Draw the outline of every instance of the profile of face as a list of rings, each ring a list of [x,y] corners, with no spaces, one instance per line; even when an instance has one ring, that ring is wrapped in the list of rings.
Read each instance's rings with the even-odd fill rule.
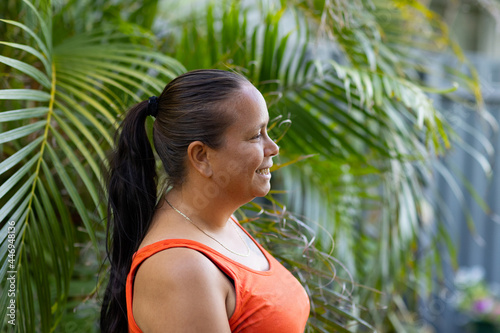
[[[227,105],[229,115],[232,119],[232,123],[224,133],[222,146],[213,150],[210,155],[210,162],[212,166],[213,178],[218,187],[223,189],[228,197],[246,202],[256,197],[265,196],[269,192],[271,175],[270,168],[273,164],[272,158],[279,153],[279,148],[273,140],[268,136],[267,127],[269,120],[269,115],[265,101],[261,93],[252,84],[244,84]]]

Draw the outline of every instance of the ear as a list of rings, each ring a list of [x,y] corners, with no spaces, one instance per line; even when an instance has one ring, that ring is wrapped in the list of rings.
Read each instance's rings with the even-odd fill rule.
[[[189,144],[187,151],[187,155],[189,162],[194,168],[196,170],[204,177],[209,178],[212,174],[212,169],[208,157],[208,148],[205,144],[200,141],[194,141]]]

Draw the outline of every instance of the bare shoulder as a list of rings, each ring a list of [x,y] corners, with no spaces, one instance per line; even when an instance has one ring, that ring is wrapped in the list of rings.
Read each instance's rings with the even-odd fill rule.
[[[161,251],[153,255],[144,261],[139,268],[136,275],[136,280],[141,275],[149,276],[147,280],[156,279],[166,280],[166,282],[178,282],[175,276],[182,275],[188,275],[194,278],[198,277],[209,278],[211,272],[217,270],[216,266],[206,257],[201,253],[195,250],[187,248],[178,247]]]
[[[198,251],[186,248],[173,248],[159,252],[144,261],[137,271],[134,284],[133,299],[133,309],[134,317],[139,327],[145,332],[229,332],[229,327],[225,302],[228,292],[227,280],[219,269],[206,257]]]

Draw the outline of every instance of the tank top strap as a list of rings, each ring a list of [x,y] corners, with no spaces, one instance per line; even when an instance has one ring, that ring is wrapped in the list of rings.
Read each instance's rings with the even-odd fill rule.
[[[130,272],[135,276],[135,273],[140,265],[147,259],[157,253],[172,248],[187,248],[198,251],[203,254],[221,269],[226,274],[234,280],[236,277],[235,265],[230,261],[226,257],[210,247],[199,242],[187,239],[165,239],[146,246],[138,250],[134,255],[132,259],[132,264]]]

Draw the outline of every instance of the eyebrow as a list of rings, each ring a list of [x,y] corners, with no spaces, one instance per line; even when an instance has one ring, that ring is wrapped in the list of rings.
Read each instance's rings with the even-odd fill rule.
[[[256,126],[255,130],[259,130],[267,126],[270,120],[269,117],[267,121],[262,123],[257,127]]]

